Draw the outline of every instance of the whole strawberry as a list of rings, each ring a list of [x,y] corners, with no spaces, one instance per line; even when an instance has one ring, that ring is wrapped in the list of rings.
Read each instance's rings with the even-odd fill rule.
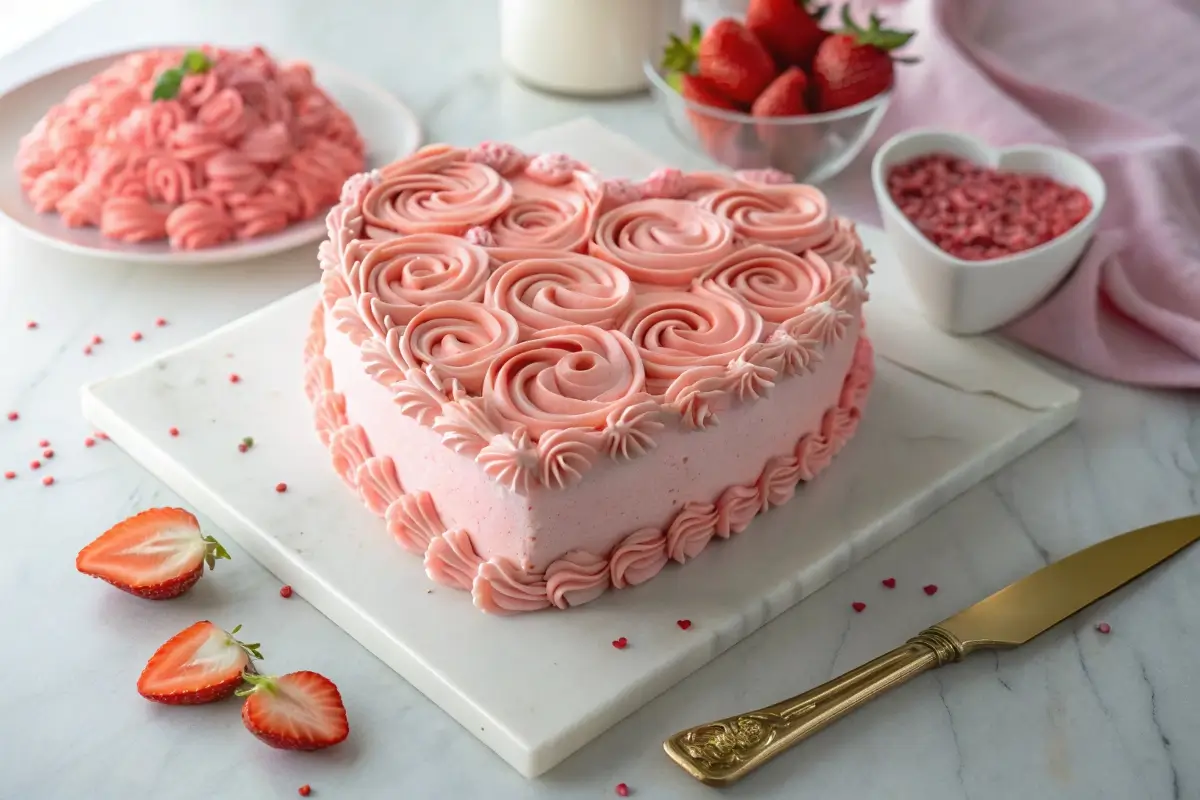
[[[810,12],[807,0],[751,0],[746,15],[745,27],[758,38],[776,60],[780,67],[797,66],[808,69],[822,41],[830,34],[818,25],[827,8],[817,6]]]
[[[753,34],[734,19],[724,18],[711,25],[699,41],[697,51],[698,72],[713,83],[721,93],[743,106],[749,106],[775,77],[776,69],[772,56]]]
[[[796,116],[808,113],[805,97],[808,87],[808,79],[804,72],[797,67],[789,67],[768,86],[755,101],[751,110],[752,115],[762,117]]]
[[[890,89],[894,79],[894,61],[907,62],[911,59],[894,59],[891,52],[907,44],[915,33],[884,29],[879,17],[871,15],[868,29],[860,28],[851,18],[848,5],[842,8],[843,29],[822,42],[813,61],[812,72],[816,101],[819,111],[829,111],[856,105]]]

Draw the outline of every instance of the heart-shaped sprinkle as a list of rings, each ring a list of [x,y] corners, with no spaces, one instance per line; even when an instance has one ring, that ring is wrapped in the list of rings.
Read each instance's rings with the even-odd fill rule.
[[[852,607],[855,612],[859,613],[863,612],[866,608],[866,604],[862,602],[857,601],[852,603]]]
[[[613,647],[617,649],[623,649],[627,646],[628,642],[627,637],[621,637],[612,641]]]
[[[687,619],[679,619],[676,623],[680,629],[684,630],[688,630],[691,626],[691,621]]]
[[[628,797],[630,793],[629,787],[623,782],[617,784],[615,788],[615,792],[618,796],[623,797]]]
[[[934,584],[928,584],[923,587],[923,590],[926,595],[931,596],[937,593],[938,589],[938,586]]]
[[[882,580],[881,582],[883,586],[889,589],[895,588],[896,584],[896,580],[893,576]]]

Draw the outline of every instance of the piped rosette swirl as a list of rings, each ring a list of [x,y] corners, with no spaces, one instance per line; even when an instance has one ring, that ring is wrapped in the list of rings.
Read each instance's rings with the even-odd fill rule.
[[[431,145],[383,169],[379,180],[362,201],[366,233],[377,240],[402,235],[428,233],[461,235],[474,226],[486,225],[509,207],[514,193],[511,184],[487,164],[468,159],[468,151],[443,145]]]
[[[647,287],[685,288],[710,265],[732,252],[735,248],[733,225],[691,202],[681,200],[651,199],[626,204],[604,214],[599,220],[589,248],[591,254],[619,267],[634,281]]]
[[[411,318],[404,328],[394,328],[388,331],[388,350],[397,350],[398,360],[408,369],[423,371],[430,367],[437,375],[457,382],[470,393],[477,394],[481,391],[488,369],[498,354],[518,340],[519,334],[516,320],[506,311],[476,303],[457,300],[448,300],[428,305]]]
[[[603,200],[603,190],[598,182],[587,173],[577,172],[566,183],[549,183],[526,174],[511,178],[512,200],[485,228],[490,235],[489,247],[494,258],[500,261],[513,260],[537,251],[585,252]]]
[[[777,248],[760,245],[751,245],[736,251],[712,266],[701,276],[700,285],[703,290],[734,298],[751,308],[765,320],[769,331],[802,313],[821,299],[841,270],[832,266],[820,256],[810,251],[798,256]]]
[[[487,305],[509,312],[526,333],[568,325],[595,325],[602,328],[612,328],[633,302],[633,290],[630,280],[624,272],[606,261],[574,253],[560,253],[508,262],[496,268],[487,282],[485,296]]]
[[[814,187],[800,184],[788,184],[769,186],[742,185],[717,191],[704,197],[701,202],[704,207],[732,224],[738,236],[746,242],[773,246],[794,253],[799,253],[827,242],[834,233],[834,224],[830,214],[828,201],[822,192]]]

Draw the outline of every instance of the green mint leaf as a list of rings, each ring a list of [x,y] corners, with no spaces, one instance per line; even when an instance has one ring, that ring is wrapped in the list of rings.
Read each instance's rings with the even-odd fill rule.
[[[193,50],[187,52],[184,56],[181,66],[184,71],[191,74],[201,74],[208,71],[212,66],[212,62],[207,55],[200,51]]]
[[[171,69],[165,71],[160,75],[152,93],[152,101],[167,100],[173,99],[178,95],[185,73],[180,69]]]

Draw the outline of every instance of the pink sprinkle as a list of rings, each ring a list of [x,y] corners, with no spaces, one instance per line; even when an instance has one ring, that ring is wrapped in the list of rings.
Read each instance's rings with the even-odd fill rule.
[[[682,630],[687,630],[691,627],[692,623],[689,619],[681,619],[676,621],[677,626]]]
[[[179,437],[179,429],[176,427],[170,427],[169,432],[170,436],[175,437]]]
[[[35,470],[39,469],[41,466],[41,462],[35,459],[31,461],[29,465],[30,469]]]
[[[278,493],[283,493],[287,491],[287,484],[283,482],[279,482],[275,487],[275,491]]]
[[[103,343],[103,338],[99,335],[93,335],[91,342],[94,345],[98,345]]]
[[[107,434],[101,431],[96,431],[93,435],[98,439],[107,441],[109,437]]]
[[[934,584],[924,585],[923,590],[927,596],[931,596],[937,593],[938,589],[938,586]]]
[[[91,345],[88,345],[83,348],[83,352],[85,356],[89,356],[92,354],[93,350]]]
[[[38,328],[38,323],[33,320],[29,320],[26,324],[26,328],[31,330]]]
[[[628,642],[626,637],[623,636],[613,641],[612,642],[613,647],[617,649],[623,649],[627,646]]]
[[[54,457],[54,450],[46,447],[42,454],[44,458],[49,459]]]
[[[158,317],[155,321],[155,325],[158,327],[163,327],[167,325],[167,320],[162,317]]]
[[[84,440],[85,447],[90,448],[94,446],[96,442],[94,438],[90,437],[86,437]]]
[[[10,411],[7,415],[7,419],[10,421],[15,421],[19,419],[19,413],[16,411]]]
[[[245,443],[239,443],[237,446],[238,451],[241,453],[246,453],[249,448]]]
[[[896,584],[896,580],[893,576],[882,580],[881,582],[883,586],[889,589],[895,588]]]
[[[1102,622],[1095,625],[1096,629],[1099,633],[1107,635],[1111,632],[1111,627],[1107,622]]]
[[[42,484],[45,486],[50,486],[55,483],[55,479],[52,475],[48,475],[42,478]]]
[[[292,587],[289,585],[285,585],[280,588],[279,593],[281,597],[286,598],[290,598],[293,593]]]
[[[237,384],[241,381],[241,377],[236,373],[231,373],[229,377],[229,382]]]
[[[867,607],[865,603],[858,601],[852,603],[852,608],[856,613],[860,613],[864,611]]]
[[[630,790],[626,783],[622,782],[617,784],[615,788],[615,792],[618,796],[623,797],[628,797],[630,793]]]
[[[51,446],[49,440],[46,439],[42,439],[38,441],[38,446],[43,448]]]
[[[9,470],[4,473],[5,480],[14,480],[17,476],[16,472]]]
[[[131,339],[136,342],[143,340],[143,335],[140,331],[136,331],[131,334]]]

